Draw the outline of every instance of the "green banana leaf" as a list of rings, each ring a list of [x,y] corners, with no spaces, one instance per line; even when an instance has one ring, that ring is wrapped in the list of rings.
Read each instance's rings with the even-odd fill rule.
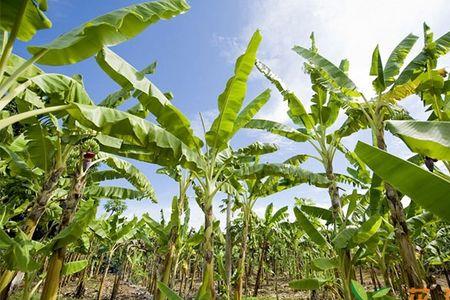
[[[294,213],[301,229],[306,232],[306,233],[310,238],[313,242],[320,246],[324,246],[329,244],[328,243],[325,238],[314,226],[304,214],[298,207],[294,207]]]
[[[425,48],[406,66],[400,74],[395,82],[395,85],[401,85],[405,84],[409,81],[413,81],[417,77],[426,66],[427,62],[429,58],[429,49]],[[435,58],[441,56],[445,55],[450,49],[450,32],[448,32],[439,38],[434,42],[434,48]]]
[[[296,280],[289,282],[289,287],[295,290],[308,291],[313,290],[317,290],[325,284],[328,281],[323,279],[317,278],[303,278],[305,279]]]
[[[31,40],[38,30],[51,28],[52,24],[50,20],[45,15],[43,12],[47,10],[46,0],[32,1],[2,0],[0,3],[0,31],[6,31],[10,32],[18,20],[22,6],[22,2],[26,4],[24,12],[17,35],[18,39],[25,42]]]
[[[377,92],[378,93],[380,93],[385,90],[386,86],[385,80],[384,77],[383,67],[381,57],[379,51],[379,46],[377,45],[373,52],[372,57],[372,61],[369,75],[376,76],[376,77],[372,83],[372,84]]]
[[[276,144],[270,143],[266,143],[256,142],[249,145],[239,149],[235,151],[235,154],[239,155],[256,156],[272,153],[277,151],[279,148]]]
[[[65,276],[70,275],[77,273],[81,271],[87,267],[89,261],[87,260],[80,260],[78,261],[73,261],[64,263],[61,273]]]
[[[119,56],[107,48],[103,48],[96,56],[96,60],[103,70],[117,83],[124,89],[128,89],[133,88],[141,92],[137,97],[144,108],[149,111],[155,116],[157,121],[161,126],[181,140],[192,149],[198,149],[202,147],[202,142],[199,138],[195,137],[188,118],[172,104],[158,88],[140,72]]]
[[[127,161],[113,155],[101,152],[97,154],[99,159],[106,158],[103,162],[111,168],[118,172],[126,179],[144,195],[156,202],[156,195],[154,190],[150,182],[146,176],[137,168],[131,163]]]
[[[252,179],[263,178],[267,176],[279,176],[284,177],[295,180],[297,183],[301,182],[306,183],[320,187],[327,187],[329,183],[328,179],[324,176],[314,173],[308,171],[301,168],[297,166],[287,164],[267,163],[262,163],[264,164],[243,165],[235,171],[237,176],[241,178],[248,178]]]
[[[312,261],[312,265],[317,269],[323,271],[338,268],[339,266],[338,260],[335,258],[318,258],[313,260]]]
[[[380,215],[376,214],[372,216],[359,227],[358,231],[353,237],[353,241],[357,244],[362,244],[366,242],[375,234],[376,234],[381,225],[383,221],[382,217]]]
[[[312,129],[314,125],[314,121],[308,113],[300,100],[295,94],[287,89],[285,85],[277,75],[273,73],[271,69],[261,61],[257,60],[255,64],[258,70],[276,87],[283,97],[283,98],[288,104],[288,114],[295,124],[301,125],[308,129]]]
[[[118,199],[122,200],[133,199],[139,200],[144,198],[147,196],[140,191],[135,190],[117,186],[91,186],[86,188],[84,193],[87,197],[91,197],[101,199]]]
[[[388,121],[386,127],[391,133],[401,138],[405,143],[413,152],[436,159],[441,160],[450,161],[450,122],[412,121]]]
[[[191,7],[183,0],[161,0],[163,1],[144,2],[119,9],[107,14],[93,19],[76,28],[71,31],[60,36],[51,42],[45,45],[28,47],[29,52],[34,55],[42,51],[46,51],[44,55],[36,63],[48,65],[58,65],[73,64],[88,58],[100,51],[105,46],[111,46],[119,44],[136,36],[148,26],[153,24],[160,20],[166,20],[185,12]]]
[[[395,82],[394,76],[398,75],[406,57],[409,53],[416,42],[418,37],[412,34],[407,35],[395,48],[391,53],[386,63],[384,70],[384,78],[387,86]]]
[[[343,70],[336,66],[316,52],[310,50],[299,46],[294,46],[293,49],[296,53],[303,57],[307,60],[312,64],[321,69],[325,71],[328,75],[335,83],[339,88],[343,90],[344,94],[356,97],[360,95],[355,84],[348,77]]]
[[[309,137],[308,135],[295,129],[283,124],[274,121],[258,119],[253,119],[246,124],[245,127],[248,128],[264,130],[268,132],[282,136],[297,142],[302,142],[306,141]]]
[[[350,283],[351,290],[356,299],[357,300],[369,300],[369,298],[364,288],[360,283],[355,280],[351,280],[351,285]]]
[[[179,296],[172,290],[166,285],[162,282],[158,282],[157,285],[159,290],[166,296],[168,300],[184,300]]]
[[[81,203],[80,207],[70,224],[54,237],[45,247],[40,250],[44,252],[52,251],[66,246],[74,242],[80,238],[88,226],[95,217],[97,210],[97,202],[91,199]]]
[[[377,175],[397,189],[403,194],[409,197],[420,206],[446,221],[450,221],[450,198],[447,196],[450,195],[450,181],[421,168],[414,164],[371,146],[362,142],[358,142],[355,152]]]
[[[237,59],[235,66],[234,74],[228,81],[224,91],[218,98],[218,106],[219,114],[213,122],[210,129],[206,134],[205,138],[208,145],[213,149],[219,151],[226,148],[229,141],[235,132],[234,130],[235,122],[242,107],[247,89],[247,81],[255,63],[257,50],[262,39],[260,32],[256,31],[253,35],[244,54]]]
[[[259,111],[267,102],[269,100],[271,92],[270,89],[267,89],[264,91],[251,101],[238,115],[235,121],[233,132],[235,133],[240,129],[246,125]]]
[[[180,163],[189,168],[196,169],[200,161],[198,155],[173,135],[162,128],[134,115],[113,109],[91,105],[73,104],[68,111],[70,115],[82,125],[123,141],[120,149],[107,149],[113,151],[111,153],[120,155],[158,164],[164,166],[172,166]]]

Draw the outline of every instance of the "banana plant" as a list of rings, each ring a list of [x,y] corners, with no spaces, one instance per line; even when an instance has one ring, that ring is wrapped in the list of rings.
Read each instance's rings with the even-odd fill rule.
[[[111,261],[114,254],[128,243],[139,229],[142,223],[138,222],[137,218],[134,218],[128,222],[125,218],[121,218],[118,214],[113,214],[110,218],[101,220],[91,225],[90,228],[101,240],[107,252],[107,261],[100,282],[96,299],[102,299],[105,280],[108,273]]]
[[[263,267],[269,250],[271,238],[272,236],[277,235],[276,229],[279,224],[287,215],[286,213],[289,208],[286,206],[279,209],[275,212],[273,212],[273,202],[266,207],[263,223],[262,221],[260,254],[257,273],[255,281],[255,285],[253,295],[253,297],[257,297],[261,282],[261,276]]]
[[[384,67],[383,66],[378,46],[373,51],[370,75],[375,77],[372,83],[376,94],[372,99],[368,99],[356,86],[344,71],[316,52],[296,45],[293,50],[306,59],[319,70],[323,76],[325,84],[334,89],[339,93],[346,96],[347,113],[348,118],[339,130],[344,136],[352,133],[362,128],[371,127],[374,145],[382,150],[386,150],[386,144],[384,136],[384,122],[388,120],[409,118],[407,114],[398,107],[397,102],[418,91],[419,86],[429,79],[426,71],[430,56],[435,63],[439,56],[447,54],[449,47],[450,32],[445,34],[433,42],[429,33],[428,26],[424,25],[425,37],[425,47],[407,66],[401,69],[406,57],[418,38],[411,34],[404,38],[391,53]],[[384,187],[387,200],[391,213],[391,221],[395,228],[396,237],[400,251],[410,287],[422,287],[424,278],[414,254],[414,247],[411,242],[399,194],[391,185],[385,182]],[[380,179],[375,177],[372,187],[377,187],[381,185]],[[434,68],[435,64],[430,66]]]
[[[311,173],[300,168],[299,163],[293,159],[286,160],[283,164],[265,163],[259,163],[259,156],[276,151],[279,148],[273,144],[262,144],[257,142],[235,151],[234,156],[235,163],[237,166],[235,170],[234,183],[230,184],[236,189],[236,198],[237,206],[241,208],[243,219],[242,248],[237,270],[237,277],[235,281],[235,288],[234,299],[242,299],[243,291],[243,281],[247,249],[247,245],[250,220],[253,214],[252,210],[256,202],[259,198],[268,196],[292,187],[305,183],[317,186],[326,186],[328,181],[326,177]]]
[[[164,0],[131,5],[96,18],[58,37],[48,44],[37,46],[29,46],[28,49],[32,57],[26,60],[12,53],[15,40],[28,41],[35,35],[38,30],[50,28],[52,24],[43,12],[47,10],[47,1],[21,0],[19,4],[13,1],[5,1],[1,3],[0,33],[2,40],[0,63],[0,111],[17,96],[23,92],[31,83],[34,76],[39,74],[40,70],[34,66],[34,63],[49,65],[63,65],[77,63],[94,55],[105,46],[111,46],[119,44],[132,38],[140,33],[147,27],[161,20],[166,20],[188,11],[190,6],[183,0]],[[0,123],[0,128],[31,117],[52,112],[63,112],[71,106],[67,104],[37,107],[25,112],[3,117]],[[22,78],[29,79],[22,82]]]
[[[308,112],[298,97],[286,88],[285,84],[265,65],[258,60],[256,64],[258,69],[279,91],[288,105],[288,114],[290,118],[300,128],[294,128],[274,121],[255,119],[246,124],[247,128],[264,130],[281,136],[296,142],[305,142],[311,145],[318,155],[300,155],[296,158],[303,161],[309,158],[317,160],[324,169],[324,173],[330,182],[328,192],[331,200],[335,231],[343,224],[342,206],[337,183],[344,181],[363,186],[368,182],[369,175],[362,162],[350,151],[343,145],[341,139],[344,137],[338,129],[329,133],[329,128],[335,123],[346,100],[345,96],[331,88],[326,83],[327,79],[321,69],[310,63],[305,63],[305,69],[311,80],[314,94],[311,100],[310,112]],[[345,299],[351,299],[350,281],[354,270],[349,262],[351,259],[349,250],[343,249],[339,255],[340,259],[348,262],[340,264],[345,268],[340,270],[342,278],[346,278],[343,283]],[[334,173],[333,162],[337,151],[342,152],[351,163],[355,165],[356,169],[349,168],[350,176]],[[318,53],[313,33],[311,39],[311,48],[307,51],[314,55]],[[344,74],[348,71],[348,61],[343,60],[338,71]]]

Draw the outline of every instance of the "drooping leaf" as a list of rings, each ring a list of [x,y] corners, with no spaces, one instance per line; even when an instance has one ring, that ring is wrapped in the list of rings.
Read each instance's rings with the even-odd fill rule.
[[[376,214],[372,216],[366,221],[361,225],[356,234],[353,238],[353,241],[358,244],[360,244],[364,243],[370,239],[377,232],[381,225],[383,220],[381,216],[377,214]]]
[[[319,218],[326,221],[330,223],[333,222],[333,216],[331,210],[324,208],[316,206],[310,205],[301,205],[301,210],[305,213],[314,217]]]
[[[257,60],[255,64],[257,68],[279,91],[283,97],[283,98],[288,104],[288,114],[295,123],[303,126],[309,130],[314,126],[314,122],[307,112],[305,108],[299,98],[292,92],[287,89],[285,85],[277,75],[273,73],[269,67],[261,62],[262,61]]]
[[[131,199],[135,199],[139,200],[144,198],[147,196],[140,191],[135,190],[121,187],[117,186],[91,186],[87,187],[84,193],[86,196],[101,199],[124,199],[122,200]]]
[[[294,208],[294,213],[299,224],[302,230],[304,230],[313,242],[320,246],[324,246],[328,244],[326,240],[323,236],[314,226],[299,208],[295,207]]]
[[[38,30],[51,28],[52,24],[50,20],[45,15],[43,12],[47,9],[39,5],[37,1],[32,1],[2,0],[0,3],[0,30],[10,32],[18,20],[23,3],[25,4],[23,15],[17,35],[18,39],[25,42],[30,40],[35,35]]]
[[[450,182],[442,177],[423,169],[416,165],[383,151],[362,142],[358,142],[355,152],[375,173],[398,190],[403,194],[408,196],[419,205],[445,220],[450,222],[450,204],[448,195],[450,194]]]
[[[405,143],[413,152],[436,159],[441,160],[450,161],[450,122],[412,121],[391,121],[387,122],[386,127],[390,132],[402,139]]]
[[[72,64],[83,60],[95,54],[105,46],[113,46],[128,40],[142,32],[147,26],[151,25],[160,20],[166,20],[185,12],[189,9],[189,5],[183,0],[164,0],[160,1],[146,2],[129,6],[93,19],[86,23],[58,37],[50,43],[45,45],[28,47],[29,52],[34,55],[41,51],[47,51],[37,62],[41,64],[52,65],[59,65]]]
[[[332,80],[334,80],[338,86],[344,90],[347,93],[354,96],[359,96],[356,86],[353,81],[349,79],[345,72],[317,53],[305,48],[298,46],[294,46],[293,49],[294,51],[314,65],[324,70]]]
[[[225,89],[218,99],[218,106],[219,114],[214,121],[210,129],[206,134],[205,138],[207,143],[210,147],[219,151],[226,148],[228,142],[231,138],[234,132],[235,122],[241,109],[247,90],[247,81],[255,62],[257,50],[262,39],[260,32],[256,31],[253,35],[244,54],[237,59],[233,76],[228,81]]]
[[[335,248],[337,249],[341,249],[350,248],[355,245],[351,243],[353,238],[359,230],[354,226],[350,225],[339,231],[333,239],[332,242]]]
[[[144,195],[156,202],[156,196],[153,188],[150,182],[146,176],[137,168],[131,163],[118,157],[113,155],[100,152],[98,154],[98,158],[105,158],[104,162],[110,167],[117,171],[125,178]]]
[[[317,290],[326,283],[326,280],[318,278],[302,278],[304,279],[296,280],[289,282],[289,287],[295,290],[308,291],[313,290]]]
[[[72,261],[64,263],[61,273],[63,275],[68,276],[66,275],[71,275],[77,273],[81,271],[87,267],[89,261],[87,260],[79,260],[77,261]]]
[[[137,97],[144,108],[156,116],[156,120],[161,126],[181,140],[188,146],[193,149],[201,147],[202,143],[200,139],[195,136],[190,126],[190,122],[186,116],[174,106],[158,88],[140,72],[119,56],[107,48],[103,48],[102,51],[97,54],[96,58],[98,63],[107,74],[124,89],[128,89],[133,88],[139,91]]]
[[[309,136],[306,134],[288,126],[274,121],[258,119],[253,119],[244,126],[247,128],[258,129],[268,131],[268,132],[282,136],[297,142],[303,142],[307,140]]]
[[[235,171],[238,176],[242,178],[250,178],[254,179],[259,178],[263,178],[267,176],[279,176],[288,178],[294,180],[298,184],[302,182],[321,187],[328,187],[329,182],[325,176],[319,175],[303,169],[297,166],[286,164],[266,163],[261,164],[249,165],[244,165]]]
[[[312,262],[313,266],[319,270],[325,271],[326,270],[335,269],[333,268],[338,268],[339,265],[337,259],[335,258],[319,258],[312,260]]]
[[[163,166],[172,166],[179,163],[190,168],[196,168],[200,161],[198,155],[173,135],[162,128],[147,121],[146,120],[118,110],[98,106],[75,104],[68,111],[72,117],[84,126],[115,138],[122,139],[123,143],[120,149],[108,149],[121,156],[129,157],[149,162],[156,163]]]
[[[249,145],[239,149],[235,151],[236,154],[241,155],[252,156],[256,156],[275,152],[279,149],[277,145],[275,145],[277,144],[256,142]]]

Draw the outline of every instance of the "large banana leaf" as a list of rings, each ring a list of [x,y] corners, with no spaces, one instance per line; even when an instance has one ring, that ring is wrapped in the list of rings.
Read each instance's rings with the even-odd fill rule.
[[[306,233],[313,242],[320,246],[324,246],[329,244],[328,243],[325,238],[315,227],[299,208],[295,207],[294,208],[294,213],[301,229],[306,232]]]
[[[255,142],[245,147],[239,149],[234,152],[239,155],[253,156],[257,156],[265,154],[272,153],[278,150],[279,149],[277,145],[276,144],[268,143]]]
[[[159,290],[166,296],[168,300],[182,300],[182,298],[175,293],[175,292],[162,282],[159,282],[158,280],[157,285]]]
[[[61,272],[62,272],[62,275],[66,275],[65,276],[74,274],[79,272],[86,268],[89,262],[88,260],[79,260],[77,261],[73,261],[65,263]]]
[[[59,65],[72,64],[85,59],[95,54],[105,46],[113,46],[132,38],[140,33],[148,26],[160,20],[166,20],[185,12],[189,9],[189,5],[183,0],[161,0],[163,1],[146,2],[129,6],[93,19],[76,28],[71,31],[60,36],[48,44],[28,47],[29,52],[34,55],[42,51],[47,51],[37,62],[41,64],[52,65]]]
[[[143,119],[118,110],[90,105],[74,104],[68,111],[71,116],[84,126],[90,128],[117,139],[122,139],[123,143],[120,149],[116,151],[119,155],[143,160],[165,166],[172,166],[180,163],[185,166],[191,168],[196,168],[200,161],[198,155],[173,135],[162,128]]]
[[[105,158],[104,163],[110,167],[118,172],[143,194],[154,201],[156,200],[156,196],[153,188],[150,182],[146,176],[137,168],[131,163],[127,161],[113,155],[100,152],[98,154],[98,158]]]
[[[293,180],[298,183],[298,184],[302,182],[321,187],[327,187],[329,183],[326,177],[321,175],[310,172],[301,168],[297,166],[287,164],[265,163],[264,164],[246,165],[241,166],[236,172],[237,176],[244,178],[250,178],[252,179],[263,178],[267,176],[276,176],[285,177]]]
[[[374,50],[372,56],[372,62],[371,64],[370,75],[375,76],[376,76],[375,80],[372,83],[374,87],[377,92],[378,93],[383,92],[386,87],[386,85],[384,77],[383,67],[380,53],[379,52],[379,47],[377,44],[377,46]]]
[[[295,129],[283,124],[274,121],[258,119],[253,119],[246,124],[245,127],[248,128],[264,130],[269,132],[275,134],[282,136],[297,142],[302,142],[306,141],[309,137],[308,135]]]
[[[3,254],[3,258],[6,264],[7,270],[15,270],[24,272],[28,272],[36,270],[40,265],[33,259],[33,255],[36,250],[41,247],[40,243],[33,241],[28,238],[26,234],[19,230],[19,231],[14,238],[9,237],[1,228],[0,231],[0,247],[4,250]]]
[[[450,122],[412,121],[388,121],[385,127],[394,134],[402,139],[405,143],[413,152],[436,159],[450,161]]]
[[[318,278],[302,278],[304,279],[296,280],[289,282],[289,287],[295,290],[308,291],[313,290],[317,290],[327,282],[326,280]]]
[[[384,70],[384,77],[387,87],[395,81],[395,76],[398,75],[406,57],[414,45],[418,38],[418,37],[412,34],[407,35],[395,48],[390,55],[386,63]]]
[[[285,101],[287,101],[289,110],[288,109],[288,114],[293,121],[297,124],[302,125],[308,129],[312,129],[314,122],[306,110],[299,98],[292,92],[287,89],[285,85],[277,75],[273,73],[269,67],[260,61],[258,59],[255,64],[257,68],[278,90],[282,95]]]
[[[120,200],[135,199],[139,200],[144,198],[146,195],[139,191],[131,189],[115,186],[91,186],[86,189],[84,193],[87,197],[91,197],[101,199],[118,199]]]
[[[360,95],[355,84],[348,77],[343,70],[336,66],[316,52],[299,46],[294,46],[293,49],[294,51],[314,65],[321,69],[325,71],[332,80],[347,94],[353,96],[358,96]]]
[[[395,85],[401,85],[405,84],[409,81],[413,80],[420,74],[422,70],[426,67],[429,56],[430,49],[425,48],[406,66],[400,74],[395,82]],[[450,49],[450,33],[449,31],[434,42],[434,47],[433,51],[435,55],[434,58],[445,55]]]
[[[255,63],[257,50],[262,39],[260,32],[256,31],[253,35],[244,54],[237,59],[235,66],[234,74],[227,82],[225,90],[218,98],[218,106],[219,114],[214,121],[210,129],[206,134],[205,138],[207,143],[210,147],[219,151],[226,147],[234,132],[235,121],[242,106],[247,90],[247,81]]]
[[[421,168],[414,164],[392,155],[362,142],[358,142],[357,146],[355,151],[366,164],[379,176],[419,205],[445,220],[450,222],[450,198],[447,196],[450,195],[450,181]]]
[[[201,147],[202,143],[200,139],[195,137],[188,118],[171,103],[162,92],[141,73],[112,51],[107,48],[103,48],[96,57],[98,63],[106,73],[124,89],[133,88],[141,92],[137,97],[145,109],[146,109],[156,116],[156,119],[161,126],[181,140],[192,149],[196,149]]]
[[[14,116],[7,117],[3,119],[0,119],[0,130],[4,128],[17,122],[19,122],[38,115],[45,114],[53,112],[63,112],[71,106],[70,104],[65,104],[67,105],[62,105],[52,106],[34,110],[29,111],[13,115]]]
[[[16,22],[20,22],[20,26],[17,34],[17,38],[22,41],[29,41],[35,34],[37,30],[46,29],[51,28],[52,24],[50,20],[43,13],[46,9],[46,0],[35,1],[27,0],[2,0],[0,3],[0,31],[9,31],[10,33]],[[23,3],[26,5],[24,9],[23,18],[19,20],[20,13]]]
[[[267,89],[259,95],[246,106],[239,114],[236,119],[233,131],[236,132],[247,124],[258,112],[262,107],[266,104],[270,97],[270,89]]]
[[[38,122],[28,128],[25,133],[25,136],[28,142],[28,146],[27,150],[29,154],[30,158],[34,165],[38,167],[46,172],[52,167],[53,162],[52,158],[55,150],[55,146],[52,142],[51,136],[47,128]]]

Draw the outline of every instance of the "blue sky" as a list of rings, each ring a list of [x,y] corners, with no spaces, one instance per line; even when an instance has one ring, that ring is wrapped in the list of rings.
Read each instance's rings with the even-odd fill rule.
[[[385,61],[390,52],[400,40],[410,32],[422,37],[422,23],[426,21],[438,37],[450,29],[450,11],[446,0],[423,1],[419,0],[373,1],[344,0],[338,1],[314,0],[228,0],[224,1],[190,0],[191,9],[188,13],[153,25],[137,37],[112,49],[140,70],[154,60],[158,61],[157,72],[149,78],[163,91],[171,91],[175,96],[173,101],[192,121],[192,125],[197,132],[201,129],[198,115],[201,111],[208,124],[212,121],[216,113],[217,97],[222,91],[228,78],[232,73],[235,58],[241,53],[254,30],[261,29],[264,39],[260,48],[259,57],[265,62],[307,103],[311,94],[309,90],[310,85],[301,68],[303,62],[291,49],[294,44],[309,45],[309,33],[315,32],[320,52],[337,64],[343,57],[350,59],[350,75],[359,87],[371,95],[370,84],[368,73],[371,53],[376,44],[380,43],[382,57]],[[111,1],[63,0],[50,0],[47,14],[53,23],[53,28],[39,33],[28,45],[42,44],[90,19],[118,8],[142,1],[120,0]],[[77,64],[60,67],[40,66],[48,72],[57,72],[69,75],[83,74],[87,91],[95,101],[100,101],[109,93],[118,89],[117,85],[105,75],[92,58]],[[160,209],[168,211],[171,199],[177,190],[176,184],[164,176],[154,174],[156,167],[148,164],[136,163],[154,184],[159,201],[156,205],[145,200],[141,202],[129,201],[127,215],[140,214],[147,211],[157,218]],[[231,143],[236,147],[248,144],[256,140],[279,143],[283,151],[269,157],[271,161],[281,161],[289,155],[310,152],[308,147],[283,140],[259,132],[244,130]],[[325,190],[302,186],[259,201],[254,209],[259,213],[272,201],[276,207],[293,204],[295,196],[311,198],[324,207],[328,205],[328,197]],[[287,123],[286,108],[277,92],[273,90],[271,100],[258,116]],[[269,86],[260,75],[255,73],[249,81],[248,100]],[[403,103],[417,118],[425,118],[420,102],[414,96]],[[388,146],[401,156],[408,156],[408,151],[396,138],[388,137]],[[202,222],[201,213],[195,202],[191,201],[193,215],[191,219],[194,226],[199,226]],[[366,132],[347,139],[346,144],[352,148],[358,139],[369,140]],[[13,50],[22,56],[29,57],[24,44],[20,44]],[[336,170],[345,172],[345,163],[342,157],[337,157]],[[306,167],[316,171],[321,168],[313,163],[307,163]],[[418,53],[423,42],[419,40],[413,53]],[[440,65],[449,67],[450,62],[447,56]],[[219,220],[224,217],[218,213]]]

